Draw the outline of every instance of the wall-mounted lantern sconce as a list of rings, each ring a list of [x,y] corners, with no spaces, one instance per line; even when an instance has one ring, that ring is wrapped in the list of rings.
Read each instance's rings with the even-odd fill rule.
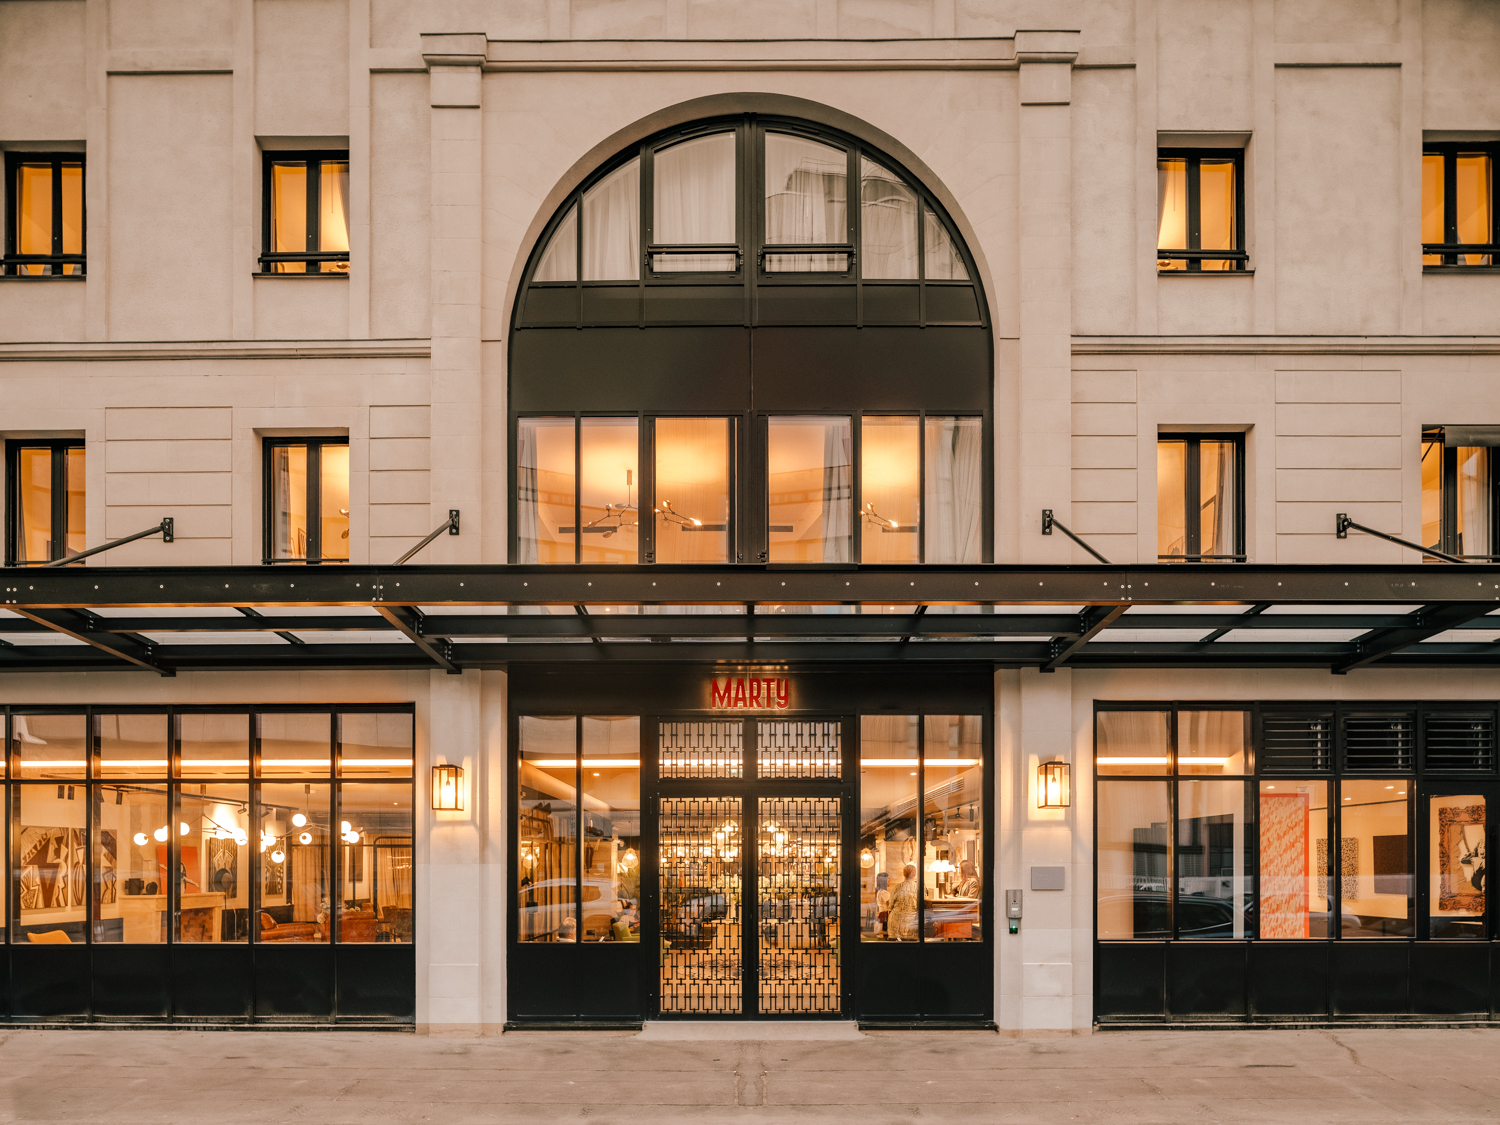
[[[1068,763],[1061,761],[1041,763],[1038,768],[1037,789],[1038,807],[1042,809],[1058,809],[1070,807],[1070,784]]]
[[[463,785],[463,768],[453,765],[443,764],[432,767],[432,809],[439,811],[464,811]]]

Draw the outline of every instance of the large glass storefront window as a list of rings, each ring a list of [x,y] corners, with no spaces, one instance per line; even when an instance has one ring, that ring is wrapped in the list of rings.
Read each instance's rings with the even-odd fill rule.
[[[654,561],[661,563],[724,563],[732,561],[730,520],[734,456],[733,421],[727,418],[657,418],[654,422],[655,477],[654,522]]]
[[[984,848],[982,719],[978,716],[866,716],[860,719],[860,935],[862,941],[964,942],[982,940]]]
[[[769,544],[768,561],[814,563],[852,561],[853,465],[849,417],[787,416],[768,418],[767,491]]]
[[[14,900],[20,912],[8,939],[29,944],[163,944],[410,942],[412,938],[413,740],[410,710],[344,712],[181,708],[158,711],[14,712],[8,715],[10,760],[24,780],[9,786]],[[346,754],[348,780],[334,784],[338,758]]]
[[[521,942],[638,941],[640,922],[640,730],[638,717],[525,717],[520,718],[518,910],[518,937]]]

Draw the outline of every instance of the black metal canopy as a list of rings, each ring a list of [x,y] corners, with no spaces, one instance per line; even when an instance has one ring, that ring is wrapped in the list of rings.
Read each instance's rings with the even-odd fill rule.
[[[357,566],[7,569],[3,577],[0,671],[74,671],[136,667],[169,676],[179,670],[504,668],[514,665],[765,663],[857,666],[878,663],[1059,667],[1302,667],[1344,672],[1369,666],[1500,667],[1500,615],[1500,565],[1327,566],[1232,565],[888,566],[777,567],[773,566]]]

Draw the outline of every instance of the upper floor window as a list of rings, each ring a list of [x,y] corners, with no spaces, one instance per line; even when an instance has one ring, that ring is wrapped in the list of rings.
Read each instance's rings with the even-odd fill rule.
[[[983,418],[976,416],[910,415],[761,415],[751,457],[741,448],[740,419],[728,417],[624,416],[522,417],[517,420],[517,561],[523,563],[727,563],[751,559],[774,562],[977,563],[983,559]],[[737,480],[756,481],[742,505]]]
[[[349,265],[349,234],[348,211],[349,167],[347,151],[309,152],[265,152],[263,183],[263,251],[260,259],[261,273],[331,274],[347,276]]]
[[[1497,264],[1494,230],[1495,197],[1494,162],[1499,145],[1431,144],[1424,144],[1422,234],[1424,266],[1492,266]]]
[[[349,448],[346,436],[311,438],[266,438],[264,445],[264,512],[263,563],[349,561]]]
[[[981,323],[966,255],[934,200],[884,157],[853,139],[796,122],[749,117],[705,123],[644,142],[585,185],[558,213],[536,257],[519,315],[522,326],[670,322],[752,323]],[[745,295],[709,287],[739,286]]]
[[[6,565],[40,564],[81,553],[85,548],[85,449],[82,440],[20,440],[7,442],[7,508]]]
[[[82,153],[48,154],[13,152],[6,154],[6,233],[2,273],[11,276],[83,276],[85,268],[84,183],[84,158]]]
[[[1163,434],[1158,441],[1158,561],[1244,561],[1244,447],[1242,434]]]
[[[1158,268],[1161,272],[1235,271],[1245,269],[1248,257],[1244,249],[1243,154],[1240,150],[1214,149],[1160,149],[1158,155],[1158,209],[1159,213]]]
[[[1422,543],[1449,554],[1486,561],[1500,557],[1496,538],[1497,502],[1495,446],[1500,446],[1500,426],[1438,426],[1424,428],[1422,451]]]

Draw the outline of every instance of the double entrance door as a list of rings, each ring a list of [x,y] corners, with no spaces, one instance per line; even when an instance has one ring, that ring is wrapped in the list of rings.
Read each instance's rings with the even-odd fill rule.
[[[857,897],[857,875],[845,864],[852,848],[854,780],[846,760],[846,736],[854,727],[845,717],[760,718],[721,720],[662,718],[653,720],[657,753],[643,780],[645,849],[644,939],[660,951],[648,1006],[664,1017],[832,1017],[849,1010],[848,933],[857,923],[857,913],[844,905]]]

